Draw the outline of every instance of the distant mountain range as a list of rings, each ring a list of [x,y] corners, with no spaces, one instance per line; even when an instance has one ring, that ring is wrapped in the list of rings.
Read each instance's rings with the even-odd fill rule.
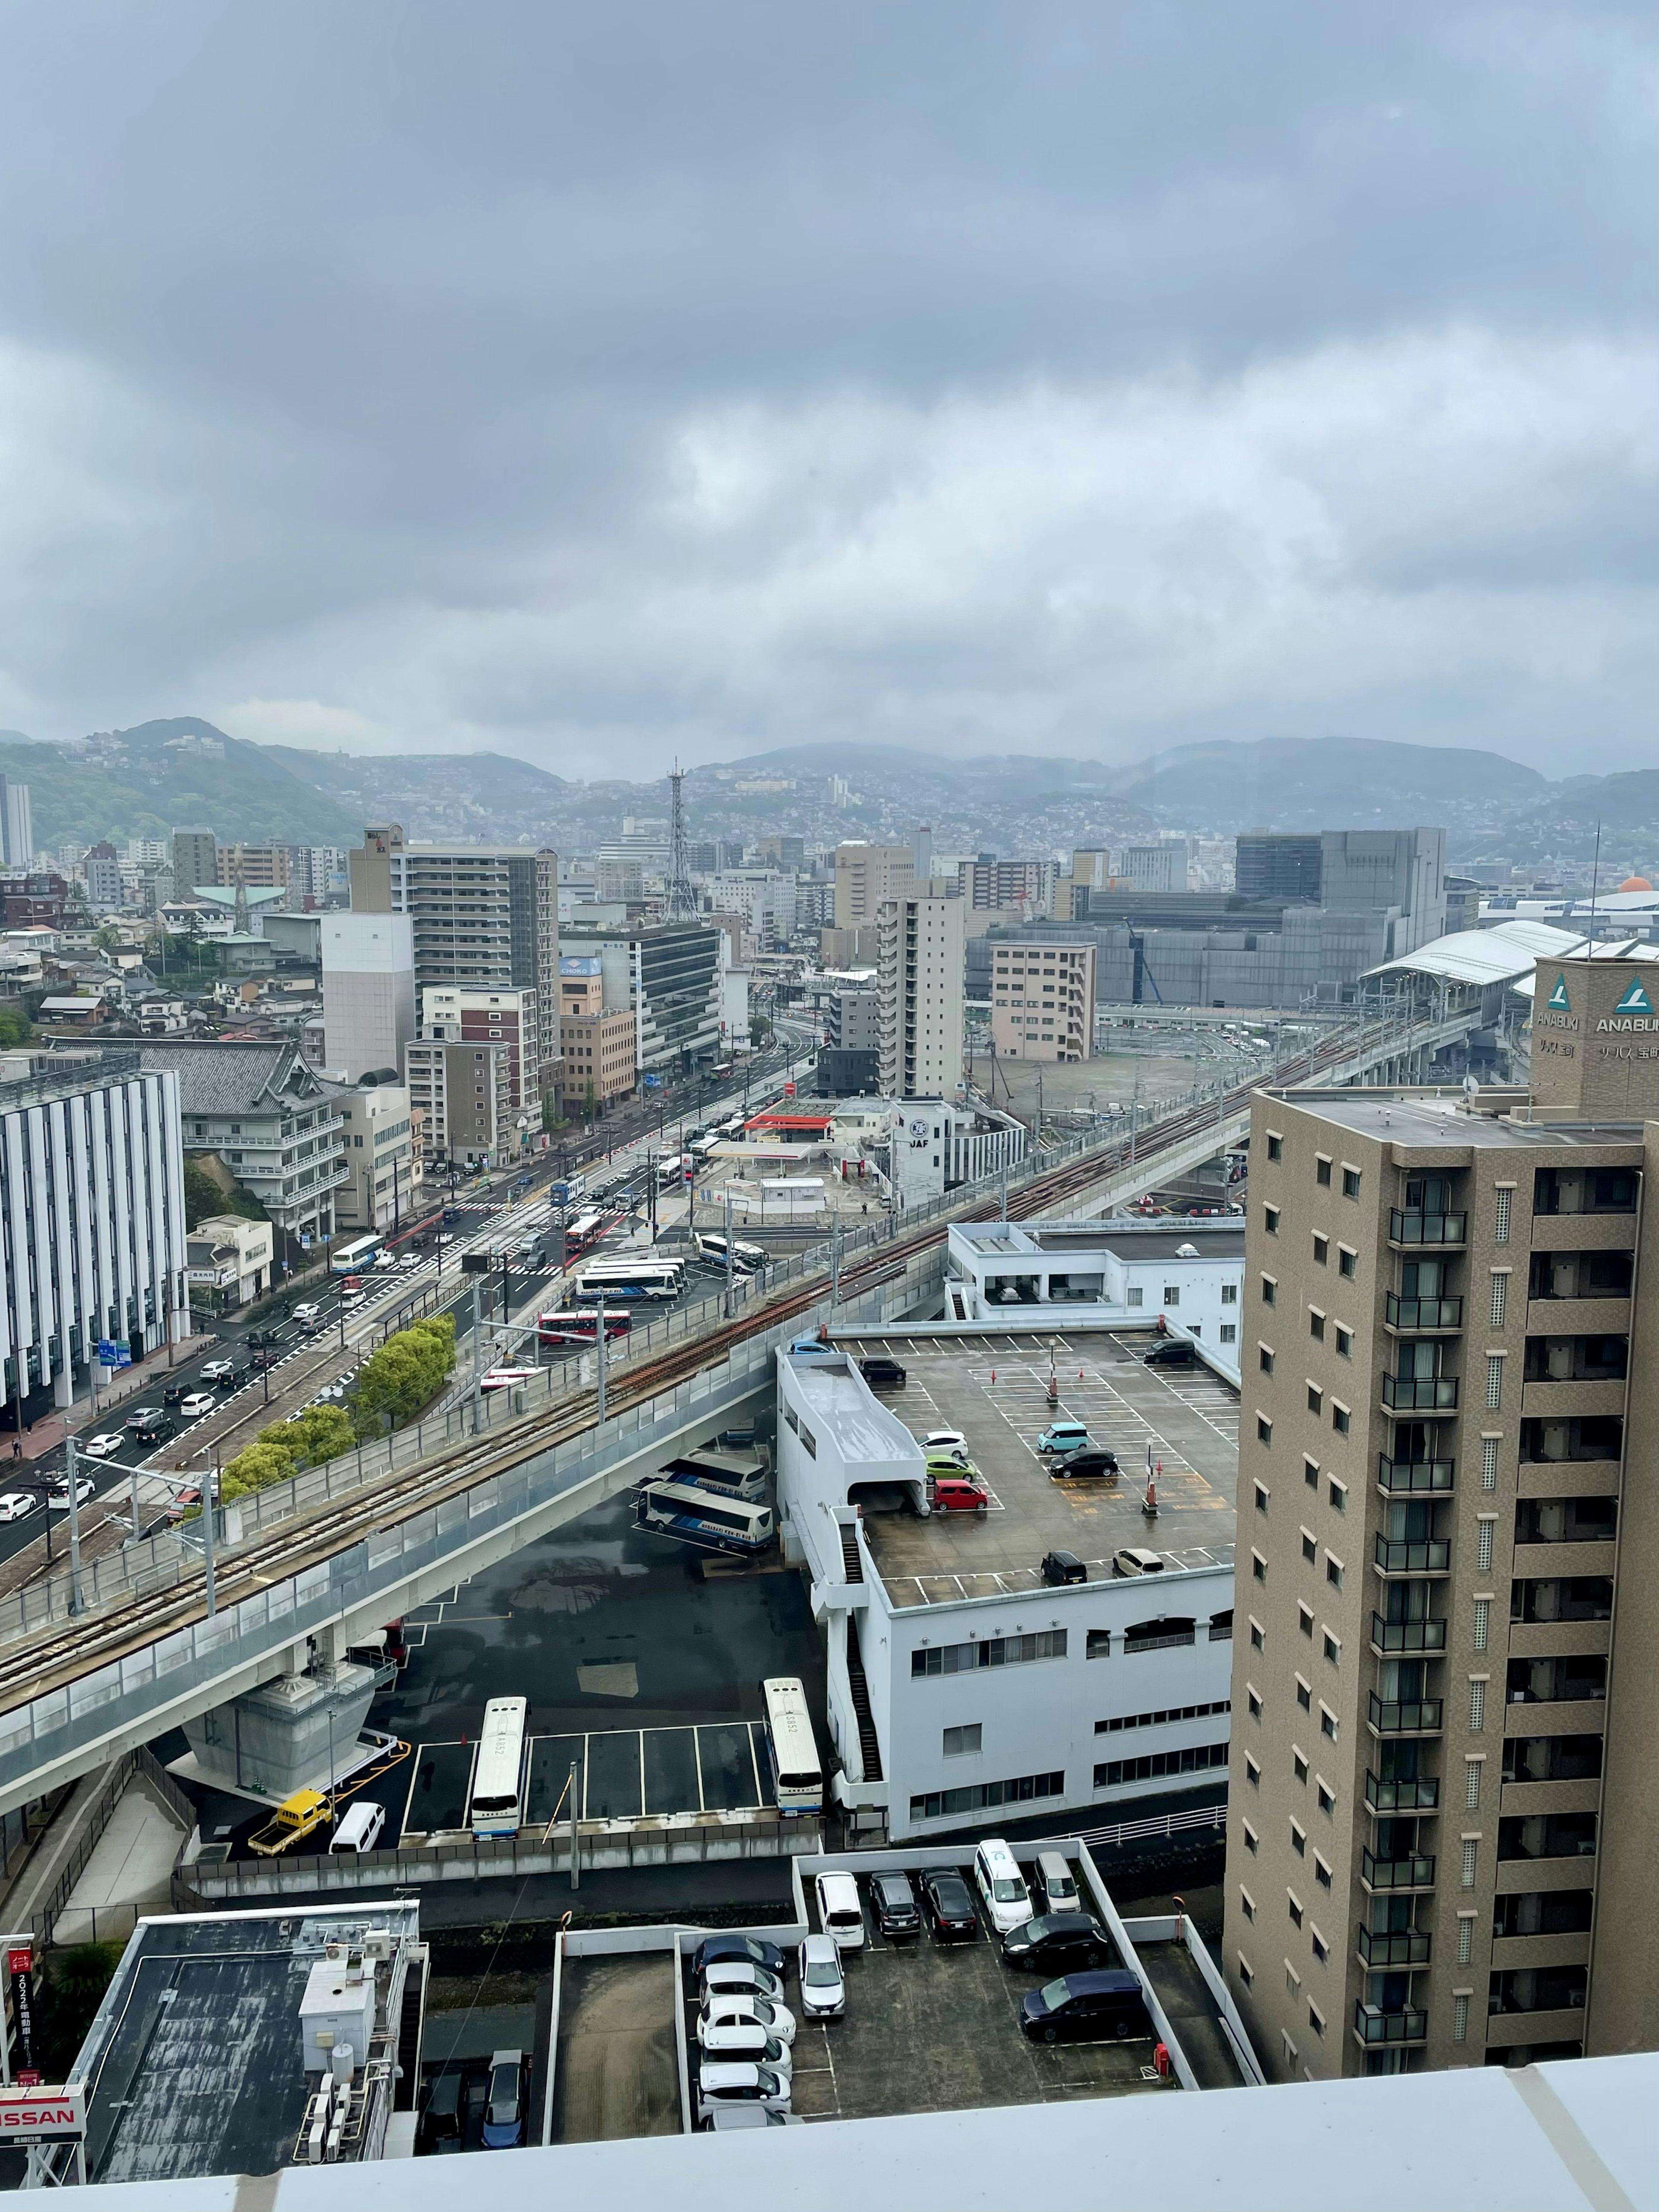
[[[1600,820],[1609,851],[1659,854],[1659,769],[1553,780],[1490,751],[1334,738],[1189,744],[1126,768],[1075,759],[988,755],[956,760],[897,747],[811,743],[697,767],[686,778],[692,836],[749,834],[761,828],[836,836],[906,836],[930,823],[943,849],[984,847],[1008,854],[1183,828],[1224,836],[1251,827],[1291,830],[1444,823],[1456,851],[1528,854],[1580,848]],[[179,716],[58,746],[0,731],[0,772],[28,782],[40,847],[167,835],[176,824],[210,824],[221,840],[354,845],[368,821],[400,821],[410,836],[586,848],[616,832],[628,812],[660,818],[668,811],[666,780],[575,782],[501,754],[349,755],[239,742],[199,718]],[[844,778],[856,795],[853,805],[832,810],[826,792],[830,777]],[[777,778],[793,791],[739,793],[738,783]]]

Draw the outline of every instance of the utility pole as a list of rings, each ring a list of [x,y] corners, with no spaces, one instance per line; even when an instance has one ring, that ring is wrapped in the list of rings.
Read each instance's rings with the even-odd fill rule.
[[[580,1769],[578,1762],[571,1761],[568,1786],[570,1801],[571,1856],[570,1874],[570,1886],[573,1892],[580,1888],[579,1852],[580,1807]]]
[[[210,1620],[216,1613],[215,1558],[215,1513],[219,1491],[219,1472],[216,1462],[205,1473],[203,1503],[204,1575],[207,1614]]]
[[[70,1545],[70,1612],[77,1615],[82,1609],[77,1454],[76,1440],[72,1434],[66,1437],[66,1471],[68,1489]]]
[[[481,1425],[482,1388],[482,1311],[481,1278],[475,1276],[472,1282],[471,1328],[471,1333],[473,1375],[472,1381],[473,1431],[476,1436]]]
[[[602,1430],[607,1413],[608,1316],[602,1297],[597,1310],[596,1343],[596,1425]]]
[[[728,1184],[725,1194],[725,1259],[726,1288],[725,1310],[726,1320],[732,1319],[734,1308],[733,1287],[734,1284],[733,1220],[731,1191]]]
[[[831,1305],[832,1314],[840,1304],[840,1275],[841,1227],[839,1212],[832,1216],[831,1231]]]

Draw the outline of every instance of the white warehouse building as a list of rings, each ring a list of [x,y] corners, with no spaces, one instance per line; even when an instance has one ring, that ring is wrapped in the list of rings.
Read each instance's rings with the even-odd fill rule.
[[[907,1360],[919,1423],[948,1405],[991,1493],[986,1514],[930,1510],[924,1450],[915,1434],[868,1387],[852,1349],[779,1354],[778,1500],[786,1546],[809,1570],[813,1611],[826,1637],[830,1736],[840,1763],[834,1793],[860,1823],[897,1841],[1039,1817],[1054,1826],[1085,1808],[1131,1818],[1145,1799],[1204,1788],[1212,1803],[1223,1793],[1230,1729],[1235,1393],[1206,1366],[1180,1377],[1181,1390],[1102,1337],[1099,1359],[1067,1354],[1072,1376],[1055,1417],[1087,1413],[1091,1434],[1118,1432],[1123,1476],[1111,1486],[1055,1482],[1033,1446],[1049,1410],[1029,1347],[930,1351],[893,1342]],[[1155,1523],[1146,1521],[1138,1437],[1144,1427],[1169,1494]],[[1110,1572],[1113,1552],[1174,1545],[1158,1553],[1158,1572],[1121,1578]],[[1043,1580],[1048,1552],[1075,1553],[1088,1578],[1060,1587]]]

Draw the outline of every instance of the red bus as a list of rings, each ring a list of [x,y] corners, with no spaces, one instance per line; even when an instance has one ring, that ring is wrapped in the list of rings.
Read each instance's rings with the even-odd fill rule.
[[[538,1342],[546,1346],[592,1346],[597,1340],[599,1316],[596,1308],[547,1312],[538,1316]],[[604,1314],[606,1343],[628,1336],[631,1327],[631,1314],[626,1310],[607,1309]]]

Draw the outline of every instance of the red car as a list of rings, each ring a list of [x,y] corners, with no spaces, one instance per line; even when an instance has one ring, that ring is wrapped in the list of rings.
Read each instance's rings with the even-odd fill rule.
[[[928,1498],[934,1511],[971,1511],[983,1516],[988,1510],[989,1493],[980,1481],[967,1474],[953,1475],[930,1472],[928,1478]]]

